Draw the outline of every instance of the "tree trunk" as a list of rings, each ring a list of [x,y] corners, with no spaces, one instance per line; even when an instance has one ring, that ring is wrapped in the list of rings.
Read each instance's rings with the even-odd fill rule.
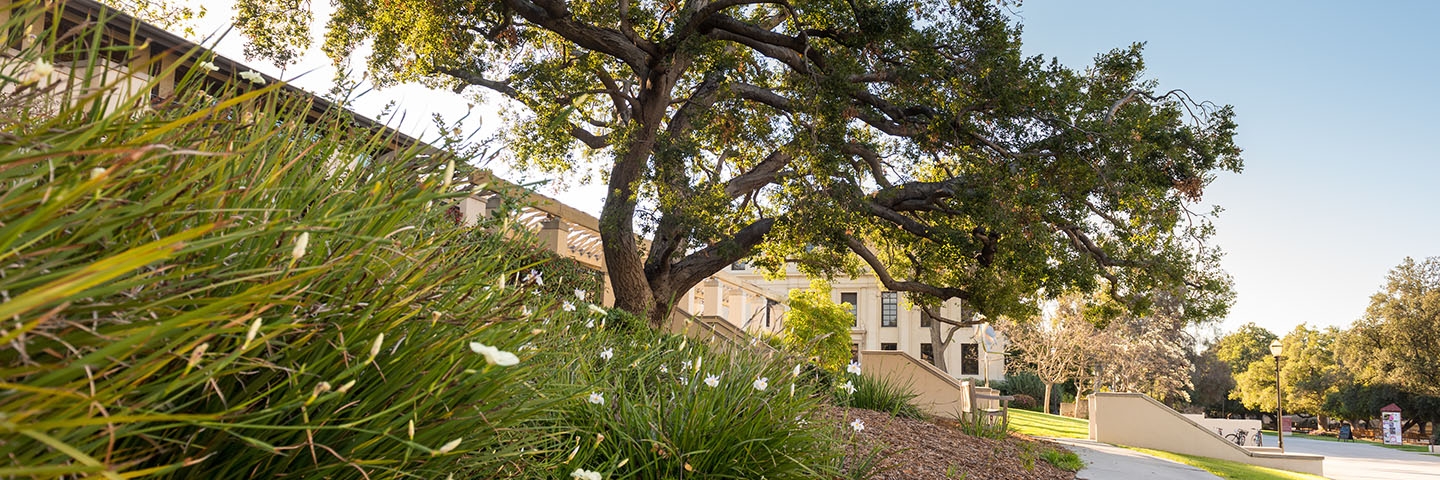
[[[1054,384],[1050,382],[1045,382],[1045,392],[1044,397],[1041,401],[1043,402],[1043,412],[1047,414],[1054,414],[1051,410],[1051,404],[1050,400],[1052,393],[1052,388]]]
[[[932,364],[942,371],[948,373],[948,363],[946,353],[948,345],[943,342],[942,335],[942,323],[931,318],[930,325],[930,334],[932,350]],[[922,317],[928,317],[928,312],[922,311]]]

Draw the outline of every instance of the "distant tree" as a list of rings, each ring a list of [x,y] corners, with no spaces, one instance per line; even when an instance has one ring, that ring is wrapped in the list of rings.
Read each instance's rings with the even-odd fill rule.
[[[1298,326],[1282,340],[1283,349],[1281,377],[1283,382],[1285,411],[1318,415],[1325,415],[1324,405],[1328,395],[1338,391],[1342,384],[1342,373],[1334,355],[1334,343],[1340,332],[1332,326],[1323,330],[1310,328],[1303,324]],[[1247,370],[1236,377],[1237,387],[1230,398],[1239,400],[1247,407],[1263,411],[1274,411],[1276,406],[1275,389],[1275,362],[1273,356],[1249,364]]]
[[[1191,375],[1190,401],[1195,405],[1214,411],[1224,411],[1230,393],[1236,385],[1230,366],[1219,358],[1216,353],[1217,349],[1215,344],[1211,344],[1208,348],[1197,353],[1190,353],[1190,361],[1194,368]]]
[[[1074,377],[1088,364],[1086,360],[1091,352],[1086,347],[1096,340],[1096,330],[1083,316],[1083,298],[1072,296],[1063,298],[1054,314],[1034,322],[1020,322],[1010,321],[1002,324],[1002,330],[1010,342],[1011,347],[1017,354],[1016,360],[1026,363],[1044,384],[1043,411],[1050,414],[1053,387]]]
[[[1188,353],[1194,349],[1194,339],[1185,332],[1186,321],[1178,310],[1182,307],[1178,300],[1164,295],[1157,295],[1156,307],[1147,315],[1126,314],[1109,322],[1097,337],[1087,342],[1086,347],[1092,356],[1101,360],[1098,371],[1100,383],[1115,391],[1140,392],[1171,405],[1188,401],[1193,367]]]
[[[1235,332],[1225,335],[1216,341],[1214,348],[1216,358],[1228,365],[1232,374],[1238,375],[1246,371],[1251,364],[1270,356],[1269,344],[1280,337],[1252,322],[1240,326]]]
[[[1383,290],[1373,295],[1364,317],[1354,323],[1341,343],[1341,359],[1361,383],[1394,385],[1411,393],[1440,397],[1440,313],[1440,257],[1431,257],[1420,262],[1407,258],[1390,272]]]
[[[1220,270],[1208,213],[1195,209],[1216,172],[1241,170],[1232,108],[1191,99],[1146,77],[1140,44],[1099,55],[1092,66],[1077,70],[1022,53],[1019,22],[993,0],[732,1],[446,0],[336,0],[323,49],[339,64],[363,48],[368,77],[381,87],[409,81],[495,98],[507,109],[504,127],[514,166],[573,177],[588,176],[609,182],[598,225],[616,306],[661,325],[685,291],[743,257],[774,271],[794,260],[806,274],[833,275],[860,261],[872,268],[886,289],[964,302],[988,316],[1034,314],[1038,301],[1072,290],[1108,290],[1140,312],[1149,299],[1128,293],[1167,290],[1186,300],[1186,316],[1220,317],[1231,302],[1229,278]],[[236,22],[261,53],[282,58],[294,19],[306,18],[309,3],[290,0],[242,0],[249,12]]]
[[[842,371],[851,359],[849,330],[853,324],[853,315],[848,308],[831,300],[831,288],[825,281],[812,281],[810,288],[790,290],[788,297],[789,310],[784,315],[781,343],[789,350],[814,359],[817,364],[826,369],[837,372]]]

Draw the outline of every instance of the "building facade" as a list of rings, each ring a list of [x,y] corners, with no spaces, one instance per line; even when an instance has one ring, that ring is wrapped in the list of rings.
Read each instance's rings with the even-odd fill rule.
[[[921,309],[907,302],[904,293],[886,290],[874,274],[853,278],[837,278],[831,282],[831,300],[837,303],[848,304],[856,320],[850,332],[852,351],[871,350],[902,351],[917,359],[930,362],[937,343],[932,338],[931,324]],[[993,342],[982,341],[983,330],[988,324],[979,327],[963,327],[956,331],[945,353],[946,371],[957,378],[981,381],[1005,379],[1004,340],[1003,335]],[[786,298],[791,290],[809,288],[810,280],[791,265],[783,279],[768,280],[760,271],[743,263],[736,263],[726,272],[735,278],[768,291],[771,297]],[[952,300],[942,305],[937,313],[949,319],[962,319],[962,301]],[[951,327],[941,323],[942,332],[948,333]]]

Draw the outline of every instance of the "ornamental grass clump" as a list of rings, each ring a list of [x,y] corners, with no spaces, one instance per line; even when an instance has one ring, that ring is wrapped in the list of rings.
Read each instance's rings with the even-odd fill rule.
[[[109,44],[98,30],[49,24],[31,40],[19,38],[40,12],[13,10],[5,26],[7,44],[26,46],[0,63],[0,167],[0,383],[0,477],[104,476],[109,477],[315,478],[442,477],[456,471],[521,476],[515,464],[550,438],[536,415],[563,407],[546,403],[570,395],[541,392],[543,371],[525,345],[540,336],[521,311],[557,309],[553,298],[520,291],[520,274],[538,266],[536,257],[513,243],[524,236],[497,223],[488,232],[457,227],[444,211],[461,193],[447,188],[445,159],[392,148],[389,135],[361,130],[343,115],[312,115],[310,102],[284,94],[277,83],[215,82],[209,68],[184,69],[185,63],[209,61],[200,52],[183,53],[181,61],[132,69],[177,75],[176,90],[157,100],[123,96],[123,86],[142,84],[141,93],[161,88],[157,81],[118,75],[106,63],[132,55],[129,47]],[[37,61],[56,65],[48,78],[30,81]]]
[[[555,316],[559,325],[536,341],[538,352],[533,361],[547,364],[552,383],[574,385],[579,393],[557,407],[545,421],[555,430],[566,432],[544,458],[537,458],[526,475],[532,478],[560,478],[579,468],[607,479],[738,478],[800,479],[836,477],[844,437],[837,427],[821,420],[822,401],[827,397],[799,376],[792,360],[741,344],[707,343],[642,328],[628,329],[635,319],[621,312],[580,307],[574,312]]]

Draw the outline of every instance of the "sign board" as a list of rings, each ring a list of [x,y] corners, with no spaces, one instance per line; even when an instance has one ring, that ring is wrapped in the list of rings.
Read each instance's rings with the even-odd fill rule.
[[[1292,418],[1288,416],[1283,416],[1285,417],[1281,417],[1281,430],[1286,433],[1292,432],[1293,424]]]
[[[1400,412],[1382,412],[1382,431],[1384,443],[1388,445],[1398,445],[1402,444],[1402,424]]]

